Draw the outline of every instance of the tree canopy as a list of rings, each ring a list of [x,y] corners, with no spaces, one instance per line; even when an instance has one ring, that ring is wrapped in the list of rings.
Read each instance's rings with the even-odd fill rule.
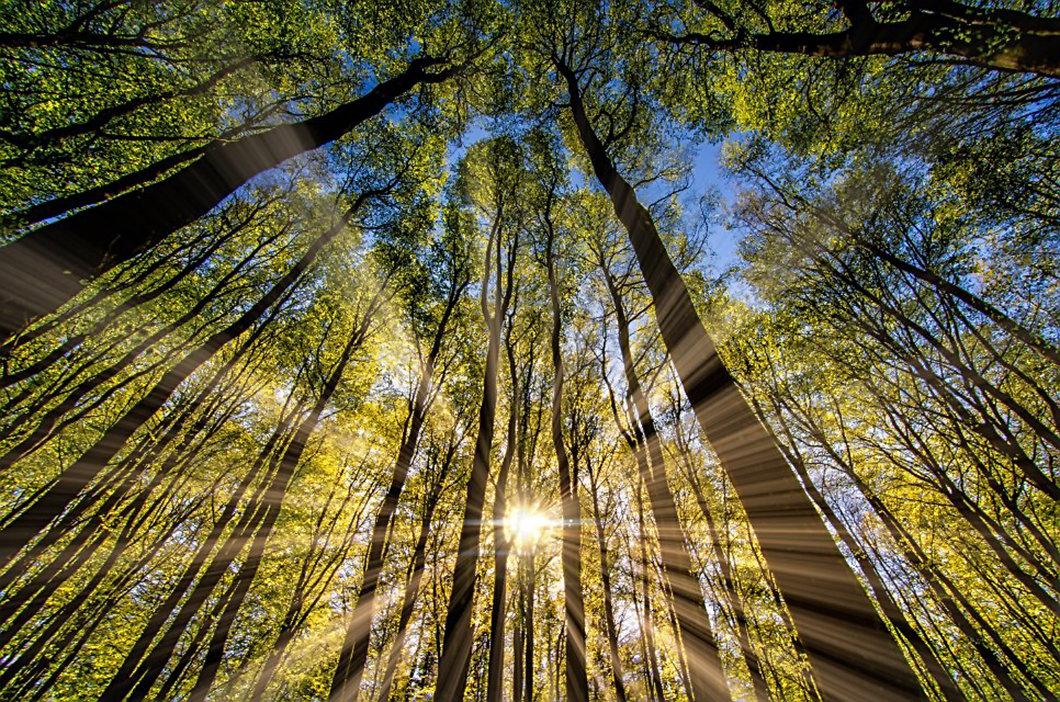
[[[0,7],[0,693],[1,700],[644,700],[1040,700],[1060,698],[1060,11],[1053,0],[841,0],[394,0],[173,0],[4,0]]]

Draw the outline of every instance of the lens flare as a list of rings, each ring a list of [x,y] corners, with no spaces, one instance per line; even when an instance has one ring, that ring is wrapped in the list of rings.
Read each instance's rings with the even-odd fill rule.
[[[552,527],[553,523],[549,516],[538,508],[532,505],[517,505],[512,507],[504,521],[506,535],[515,550],[526,551],[532,550],[542,541],[546,534]]]

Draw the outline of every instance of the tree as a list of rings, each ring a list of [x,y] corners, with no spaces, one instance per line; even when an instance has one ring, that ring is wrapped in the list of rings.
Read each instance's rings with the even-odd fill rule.
[[[564,592],[565,665],[564,670],[566,699],[579,701],[588,699],[588,682],[586,672],[586,647],[584,599],[582,584],[582,564],[581,507],[575,489],[578,482],[577,463],[572,464],[562,431],[564,416],[563,404],[564,370],[561,348],[561,334],[562,318],[554,252],[556,229],[553,219],[553,208],[558,184],[554,172],[546,174],[547,182],[540,218],[544,226],[546,267],[548,275],[552,320],[552,328],[550,345],[553,365],[553,393],[551,409],[551,431],[559,476],[560,495],[562,506],[562,561]]]
[[[489,332],[475,452],[469,479],[460,539],[445,627],[445,637],[439,665],[438,694],[449,697],[462,697],[466,688],[472,643],[471,620],[479,549],[478,544],[492,449],[497,397],[501,329],[514,293],[514,269],[519,243],[521,213],[516,198],[525,176],[519,147],[510,139],[502,138],[482,145],[480,152],[482,161],[473,165],[481,169],[482,177],[464,183],[468,199],[481,198],[477,204],[485,210],[489,231],[485,249],[482,283],[480,289],[480,309]],[[462,176],[467,176],[472,164],[466,161]],[[492,312],[489,303],[490,286],[493,290]]]
[[[440,280],[433,285],[441,289],[427,294],[438,294],[441,309],[411,404],[389,487],[386,492],[376,518],[356,606],[353,612],[330,695],[334,699],[356,700],[367,654],[371,620],[373,615],[375,591],[386,550],[386,538],[416,450],[424,422],[437,396],[437,385],[443,380],[447,364],[442,357],[442,351],[447,335],[450,318],[454,315],[470,281],[469,263],[459,222],[455,220],[449,224],[445,240],[439,243],[430,262]],[[411,316],[425,316],[421,310],[430,304],[429,300],[418,298],[424,287],[430,288],[432,281],[426,284],[413,282],[407,298]],[[425,319],[412,326],[418,341]],[[440,363],[442,367],[435,381],[435,369]],[[428,515],[424,530],[431,519]]]
[[[664,341],[705,434],[726,467],[762,543],[763,550],[783,592],[803,642],[814,663],[816,681],[824,697],[840,696],[863,684],[867,694],[899,697],[916,693],[921,687],[889,634],[778,450],[769,431],[756,419],[724,365],[718,357],[678,273],[665,250],[650,215],[637,200],[635,191],[618,173],[586,114],[578,77],[567,56],[555,55],[555,67],[567,87],[573,119],[598,181],[609,192],[616,215],[626,228],[652,297]],[[814,585],[827,572],[828,589]],[[818,639],[813,632],[829,630],[830,636]],[[808,569],[807,560],[819,564]]]

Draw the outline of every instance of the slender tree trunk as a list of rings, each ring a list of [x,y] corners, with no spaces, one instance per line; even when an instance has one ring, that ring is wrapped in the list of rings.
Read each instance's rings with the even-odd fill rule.
[[[659,537],[660,553],[663,560],[663,574],[673,598],[678,627],[677,633],[688,653],[691,685],[696,700],[728,700],[730,696],[715,637],[710,625],[701,586],[693,571],[685,534],[668,481],[661,441],[656,431],[654,418],[636,372],[630,341],[628,320],[621,294],[605,264],[602,270],[616,313],[619,343],[630,397],[637,416],[630,418],[639,453],[647,452],[650,462],[640,460],[642,478],[646,485]]]
[[[513,633],[513,651],[512,655],[513,661],[512,692],[511,699],[515,702],[522,702],[523,684],[524,646],[524,639],[523,618],[525,611],[525,598],[521,581],[518,581],[518,595],[517,599],[519,616],[514,622]]]
[[[567,702],[586,702],[588,698],[588,684],[586,666],[586,639],[584,597],[581,580],[581,511],[578,497],[574,489],[577,479],[571,472],[571,464],[563,436],[563,398],[564,370],[561,345],[562,319],[554,257],[554,231],[548,225],[546,255],[552,315],[551,347],[554,370],[551,427],[559,477],[563,519],[562,534],[562,565],[565,600],[565,689]]]
[[[661,676],[655,637],[654,613],[649,586],[648,572],[647,535],[640,484],[638,483],[635,493],[637,510],[637,518],[639,549],[639,558],[636,579],[641,589],[641,596],[643,603],[643,612],[641,618],[641,626],[645,649],[646,665],[649,672],[649,688],[658,702],[665,702],[665,692]]]
[[[627,696],[624,679],[624,672],[619,649],[618,634],[613,611],[613,595],[610,570],[611,566],[599,502],[598,487],[595,475],[590,466],[589,471],[593,517],[596,533],[601,569],[601,578],[606,635],[607,635],[612,677],[618,702],[626,702]]]
[[[536,576],[533,552],[523,557],[526,564],[526,604],[524,626],[526,641],[525,651],[526,655],[526,663],[524,673],[524,678],[525,702],[535,702],[535,680],[535,602]]]
[[[820,518],[768,429],[758,421],[716,352],[648,211],[638,202],[633,187],[620,176],[592,127],[585,110],[578,81],[571,69],[559,61],[556,68],[566,81],[575,124],[599,182],[609,193],[617,216],[626,228],[652,297],[662,336],[700,424],[739,495],[794,620],[814,670],[817,686],[825,700],[846,699],[902,700],[923,696],[921,684]]]
[[[496,482],[493,520],[494,558],[494,583],[491,607],[491,630],[486,698],[487,702],[500,702],[502,693],[504,667],[506,606],[507,598],[507,567],[510,545],[505,533],[505,522],[507,511],[507,485],[509,472],[515,455],[518,423],[518,416],[516,399],[519,393],[514,352],[509,325],[506,344],[510,377],[512,381],[512,400],[509,406],[509,412],[505,451]]]
[[[440,59],[421,58],[413,60],[405,71],[381,83],[361,97],[320,116],[295,124],[283,125],[206,151],[203,157],[158,182],[40,228],[0,248],[0,337],[6,338],[16,334],[35,318],[53,311],[80,292],[83,278],[91,279],[158,243],[165,237],[199,218],[254,176],[272,168],[294,156],[332,142],[375,115],[418,85],[442,82],[460,70],[453,65],[436,72],[427,70],[444,62]]]
[[[496,398],[496,351],[491,340],[487,353],[486,376],[483,399],[479,415],[479,431],[468,486],[458,552],[454,570],[453,585],[448,606],[438,673],[437,691],[440,699],[461,699],[466,688],[473,638],[471,618],[475,586],[482,512],[488,477]]]

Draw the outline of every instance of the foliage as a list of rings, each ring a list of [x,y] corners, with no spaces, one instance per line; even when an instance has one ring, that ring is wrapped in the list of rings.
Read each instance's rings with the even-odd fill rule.
[[[434,699],[461,635],[467,643],[465,699],[692,699],[702,680],[691,626],[702,620],[724,689],[733,699],[816,700],[825,690],[819,660],[798,627],[797,599],[769,559],[785,536],[759,530],[730,463],[717,457],[660,328],[670,309],[656,294],[629,220],[649,220],[717,350],[693,349],[740,386],[736,396],[773,438],[812,518],[819,519],[927,699],[1048,699],[1060,695],[1060,208],[1054,3],[625,1],[424,2],[184,0],[169,3],[7,0],[0,5],[0,194],[5,222],[0,258],[45,226],[76,228],[101,203],[128,202],[126,226],[147,220],[133,205],[141,192],[205,164],[221,174],[220,149],[287,124],[307,146],[290,157],[256,153],[263,166],[205,213],[128,256],[113,254],[62,307],[27,320],[0,340],[0,699]],[[319,123],[368,98],[382,106],[320,142]],[[880,33],[918,24],[920,44],[879,50]],[[542,529],[528,539],[505,536],[518,511]],[[724,163],[703,165],[696,152],[721,141]],[[461,583],[469,583],[469,623],[458,623]],[[567,652],[584,647],[584,684]],[[726,170],[721,193],[703,184]],[[710,247],[737,241],[733,256]]]

